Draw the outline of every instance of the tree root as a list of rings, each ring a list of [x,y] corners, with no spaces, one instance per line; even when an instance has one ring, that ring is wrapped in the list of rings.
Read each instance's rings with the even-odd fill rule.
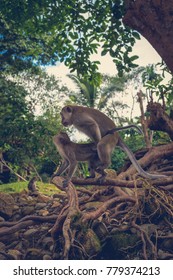
[[[60,224],[61,224],[63,220],[63,224],[62,227],[61,227],[64,239],[64,244],[65,242],[64,249],[63,258],[68,260],[68,255],[72,244],[73,244],[75,233],[75,229],[71,229],[71,225],[80,214],[78,199],[77,193],[73,184],[69,183],[67,188],[63,189],[66,191],[68,199],[68,203],[62,210],[53,227],[51,231],[52,238],[56,241],[57,237],[58,237],[60,228]],[[58,188],[60,184],[60,188],[62,185],[62,180],[61,183],[59,177],[58,179]],[[53,180],[53,182],[55,181],[56,183],[56,176]]]
[[[56,224],[53,228],[52,233],[54,237],[55,232],[61,228],[65,241],[64,250],[64,259],[69,257],[70,248],[78,248],[78,250],[85,251],[85,244],[79,244],[76,247],[75,240],[79,239],[79,232],[74,224],[78,224],[78,229],[82,230],[83,227],[91,227],[93,221],[104,221],[107,225],[107,231],[111,232],[113,227],[118,226],[118,232],[133,228],[140,232],[140,236],[143,247],[143,258],[146,259],[152,258],[153,259],[157,259],[157,247],[150,238],[146,231],[138,224],[135,221],[143,216],[144,207],[143,203],[140,199],[140,194],[136,191],[135,196],[130,196],[126,194],[119,196],[114,196],[113,192],[114,188],[110,188],[111,192],[103,189],[95,192],[90,191],[85,193],[86,197],[81,199],[77,199],[77,191],[71,182],[66,191],[68,193],[69,199],[68,207],[66,211],[63,224],[59,224],[61,212]],[[142,186],[140,182],[140,188],[145,194],[145,201],[152,200],[154,201],[155,212],[145,217],[151,218],[158,210],[166,213],[172,217],[173,212],[172,209],[173,196],[165,193],[165,190],[158,189],[149,184],[144,184],[144,181]],[[99,207],[88,212],[86,211],[87,203],[96,202],[101,202]],[[58,186],[62,178],[54,177],[53,183]],[[74,179],[75,181],[82,182],[82,179]],[[155,180],[157,185],[159,186],[159,180]],[[77,220],[72,223],[72,222],[77,215]],[[123,181],[121,180],[115,180],[118,183]],[[159,205],[163,209],[160,210]],[[126,225],[122,226],[124,222]],[[78,209],[82,209],[82,211]]]
[[[143,243],[143,255],[145,260],[147,260],[148,259],[147,254],[147,243],[148,243],[151,249],[151,252],[153,256],[152,255],[151,259],[157,259],[157,255],[156,248],[150,239],[149,235],[147,234],[145,230],[143,230],[140,226],[135,223],[135,221],[132,221],[132,227],[136,228],[140,233],[141,235],[141,239]]]
[[[95,179],[85,179],[73,178],[66,189],[62,187],[63,178],[59,177],[54,177],[52,183],[63,192],[68,203],[61,205],[58,215],[43,216],[29,215],[15,222],[10,221],[0,222],[0,240],[4,242],[8,241],[9,237],[22,230],[37,225],[38,230],[41,223],[47,223],[46,233],[53,243],[54,250],[53,259],[88,259],[97,258],[104,249],[104,244],[116,235],[120,240],[120,244],[115,243],[115,251],[122,254],[123,251],[126,258],[129,254],[128,250],[137,248],[140,259],[155,259],[164,258],[168,259],[172,257],[172,251],[166,251],[158,254],[160,244],[164,244],[165,241],[172,242],[172,234],[169,233],[172,231],[173,207],[173,195],[172,190],[169,186],[173,185],[173,176],[155,180],[136,179],[128,181],[124,180],[119,175],[116,179],[106,178],[99,188],[99,182]],[[117,188],[130,188],[133,192],[129,195],[123,192],[116,192]],[[76,188],[73,183],[80,185],[91,185],[90,189],[82,187]],[[155,229],[150,232],[147,228],[150,226]],[[131,174],[131,167],[125,173]],[[163,225],[166,230],[161,234]],[[132,244],[128,243],[132,238]],[[123,243],[127,240],[127,243]]]

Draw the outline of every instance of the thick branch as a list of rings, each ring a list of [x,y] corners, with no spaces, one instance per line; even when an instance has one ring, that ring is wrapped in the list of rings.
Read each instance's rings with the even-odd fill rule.
[[[0,222],[0,227],[10,227],[26,221],[32,220],[34,222],[38,222],[36,223],[43,222],[41,223],[46,222],[44,223],[48,222],[52,223],[55,222],[55,221],[57,217],[56,215],[46,216],[39,216],[33,215],[29,215],[24,217],[18,221],[10,222]]]
[[[96,210],[90,213],[87,213],[83,215],[82,219],[83,223],[85,223],[89,220],[93,220],[96,219],[102,215],[105,211],[107,211],[112,204],[124,202],[130,202],[135,203],[136,201],[136,199],[127,195],[122,195],[124,196],[113,197],[115,198],[110,199],[104,203],[103,204],[103,205]]]
[[[128,25],[130,27],[138,31],[141,35],[145,37],[153,47],[159,54],[165,62],[170,70],[173,72],[173,54],[172,50],[173,42],[173,30],[172,26],[173,8],[173,0],[148,0],[142,1],[144,0],[129,1],[129,0],[125,2],[128,7],[125,15],[123,19],[124,24]]]
[[[135,181],[129,181],[117,179],[107,178],[101,183],[96,179],[75,178],[74,178],[72,180],[73,184],[77,185],[90,186],[88,185],[103,186],[112,186],[117,187],[128,188],[132,189],[137,187],[138,188],[142,188],[144,183],[144,179],[139,179]],[[173,176],[171,176],[167,177],[158,179],[152,180],[152,184],[155,186],[165,186],[168,184],[169,184],[173,183]],[[131,168],[129,168],[128,171],[132,169],[133,171],[133,167]]]
[[[173,121],[163,109],[161,105],[158,103],[151,103],[153,102],[149,103],[147,107],[147,111],[150,113],[150,117],[148,121],[148,127],[152,130],[157,130],[165,132],[170,136],[171,140],[173,140]]]
[[[26,228],[30,226],[34,225],[41,222],[47,222],[51,223],[55,222],[56,218],[56,216],[55,215],[44,217],[37,216],[31,215],[32,216],[27,216],[17,222],[4,222],[0,223],[0,227],[2,227],[0,230],[0,236],[2,239],[6,239],[9,238],[8,235],[13,234],[18,231],[24,228]]]
[[[140,106],[141,116],[141,122],[144,134],[144,137],[146,145],[147,148],[151,148],[152,147],[151,142],[149,138],[148,132],[147,128],[148,128],[147,124],[147,120],[146,120],[144,112],[143,100],[142,95],[143,97],[143,94],[141,90],[137,93],[138,99],[138,101]]]

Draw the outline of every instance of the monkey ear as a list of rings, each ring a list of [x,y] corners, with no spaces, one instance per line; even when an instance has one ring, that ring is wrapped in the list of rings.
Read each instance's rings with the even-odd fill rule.
[[[68,113],[71,113],[72,111],[72,107],[68,106],[67,105],[66,109]]]

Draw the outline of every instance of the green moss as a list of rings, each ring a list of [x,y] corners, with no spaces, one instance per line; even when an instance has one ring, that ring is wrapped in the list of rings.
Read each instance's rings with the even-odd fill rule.
[[[81,235],[81,238],[83,235],[83,239],[82,237],[81,240],[80,240],[84,248],[88,255],[92,256],[93,255],[98,254],[101,250],[101,244],[99,239],[92,229],[88,229],[85,234]]]
[[[137,242],[139,239],[139,237],[137,235],[133,234],[126,233],[122,232],[118,232],[112,236],[111,241],[112,245],[114,249],[114,250],[118,250],[124,248],[131,247],[135,246]]]
[[[0,192],[11,193],[19,193],[24,190],[27,189],[28,182],[16,182],[14,183],[4,184],[0,185]],[[47,195],[52,195],[59,192],[58,188],[57,188],[52,184],[47,183],[37,182],[37,184],[36,184],[40,192]]]
[[[18,193],[22,191],[27,188],[28,182],[12,182],[14,183],[4,184],[0,185],[0,192],[11,193]]]

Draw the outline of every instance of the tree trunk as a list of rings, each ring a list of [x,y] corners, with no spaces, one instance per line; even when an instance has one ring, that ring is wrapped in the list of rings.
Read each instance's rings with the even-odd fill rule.
[[[173,139],[173,121],[165,111],[159,103],[154,103],[150,102],[147,106],[147,110],[150,114],[150,117],[148,121],[148,127],[152,130],[156,130],[166,132],[170,137],[172,141]]]
[[[127,8],[126,14],[123,19],[123,23],[134,29],[138,31],[141,35],[145,37],[166,63],[169,69],[173,72],[173,30],[172,26],[173,22],[173,0],[148,0],[142,1],[144,0],[129,1],[125,1]]]
[[[141,118],[141,122],[144,134],[144,138],[145,140],[146,146],[148,149],[152,147],[152,146],[148,132],[147,128],[148,130],[147,120],[145,118],[143,103],[142,96],[143,95],[142,91],[139,91],[137,94],[138,98],[139,106],[140,104]]]

